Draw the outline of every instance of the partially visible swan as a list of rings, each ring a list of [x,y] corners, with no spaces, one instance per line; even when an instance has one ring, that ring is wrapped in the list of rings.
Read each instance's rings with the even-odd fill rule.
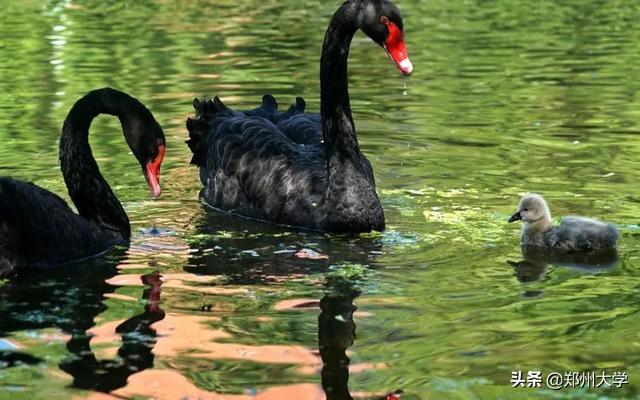
[[[615,248],[619,237],[618,230],[614,224],[600,222],[592,219],[581,217],[566,217],[562,219],[560,225],[553,226],[549,209],[543,197],[537,194],[528,194],[521,199],[517,211],[508,221],[512,222],[522,220],[524,224],[522,231],[521,244],[526,247],[537,247],[573,251],[586,251],[610,248]]]
[[[371,165],[359,147],[349,101],[347,65],[351,41],[356,31],[361,30],[386,51],[402,74],[409,75],[413,69],[404,43],[403,21],[398,9],[389,0],[348,0],[334,14],[326,33],[320,62],[321,116],[304,113],[304,102],[301,98],[287,113],[279,113],[273,96],[265,96],[261,108],[246,112],[230,110],[217,97],[212,101],[195,100],[196,117],[187,121],[189,136],[188,144],[193,154],[192,163],[199,166],[204,200],[209,205],[241,215],[278,224],[335,232],[365,232],[385,229],[384,213],[377,194]]]
[[[160,196],[159,173],[165,150],[165,139],[162,129],[151,113],[141,102],[125,93],[109,88],[104,88],[90,92],[76,102],[69,112],[63,125],[59,151],[62,172],[71,199],[79,212],[75,214],[62,198],[49,191],[32,184],[0,176],[0,277],[16,274],[29,273],[34,269],[45,268],[97,255],[130,238],[130,222],[122,206],[101,174],[89,144],[89,128],[93,119],[100,114],[110,114],[119,118],[125,138],[141,169],[154,197]]]

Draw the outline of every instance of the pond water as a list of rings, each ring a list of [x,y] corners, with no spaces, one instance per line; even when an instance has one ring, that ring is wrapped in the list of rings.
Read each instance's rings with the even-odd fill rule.
[[[383,52],[360,33],[355,37],[350,60],[350,93],[361,146],[373,165],[389,228],[385,232],[351,237],[288,230],[231,217],[202,207],[198,199],[200,184],[186,144],[185,122],[195,96],[218,94],[233,108],[253,108],[265,92],[274,94],[283,108],[302,94],[313,112],[319,109],[318,63],[324,30],[339,1],[248,0],[119,2],[3,0],[0,18],[0,174],[31,181],[68,198],[56,157],[61,124],[74,101],[91,89],[109,85],[132,94],[148,106],[166,131],[168,146],[162,173],[163,195],[154,201],[113,117],[100,117],[92,126],[91,143],[103,173],[128,212],[134,231],[131,246],[110,251],[105,257],[0,286],[0,398],[317,399],[378,399],[400,388],[404,399],[634,398],[640,394],[640,243],[638,182],[640,175],[640,10],[635,2],[575,0],[556,2],[402,0],[407,43],[416,72],[403,79]],[[564,260],[522,259],[518,224],[506,224],[522,193],[544,193],[555,216],[578,213],[618,223],[622,234],[617,260],[595,266],[574,265]],[[628,373],[629,383],[619,388],[511,388],[512,371]]]

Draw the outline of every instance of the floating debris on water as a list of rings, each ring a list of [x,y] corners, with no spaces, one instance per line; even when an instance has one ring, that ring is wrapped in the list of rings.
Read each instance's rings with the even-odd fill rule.
[[[328,260],[330,256],[323,254],[319,253],[313,250],[305,248],[304,248],[294,254],[297,257],[303,259],[315,259],[313,260],[323,259]]]
[[[419,236],[414,234],[408,233],[401,233],[397,231],[392,230],[388,230],[383,233],[383,242],[388,245],[411,245],[417,243],[419,240]]]
[[[19,346],[18,346],[12,342],[6,339],[0,339],[0,351],[5,350],[15,350],[19,349]]]
[[[273,254],[290,254],[298,252],[294,249],[285,249],[283,250],[278,250],[273,252]]]
[[[175,232],[174,231],[162,228],[158,228],[155,224],[152,228],[145,228],[141,229],[141,231],[142,235],[147,236],[175,236]]]

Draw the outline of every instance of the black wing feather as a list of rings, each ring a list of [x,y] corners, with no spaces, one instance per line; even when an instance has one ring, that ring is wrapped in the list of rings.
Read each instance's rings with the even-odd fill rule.
[[[324,211],[322,205],[327,186],[327,171],[319,116],[304,114],[304,100],[300,99],[285,113],[277,113],[277,104],[271,96],[265,96],[260,108],[248,111],[234,111],[225,106],[217,97],[212,101],[195,101],[196,117],[187,121],[190,139],[188,143],[194,155],[192,162],[200,167],[200,178],[205,187],[204,198],[210,205],[252,217],[290,225],[320,228]],[[301,136],[295,132],[305,132]]]

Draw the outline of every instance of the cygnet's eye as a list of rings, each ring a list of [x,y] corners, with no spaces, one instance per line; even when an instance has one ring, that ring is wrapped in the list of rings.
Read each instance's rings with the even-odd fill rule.
[[[523,208],[522,212],[523,211],[525,211],[526,212],[530,210],[527,208]]]

